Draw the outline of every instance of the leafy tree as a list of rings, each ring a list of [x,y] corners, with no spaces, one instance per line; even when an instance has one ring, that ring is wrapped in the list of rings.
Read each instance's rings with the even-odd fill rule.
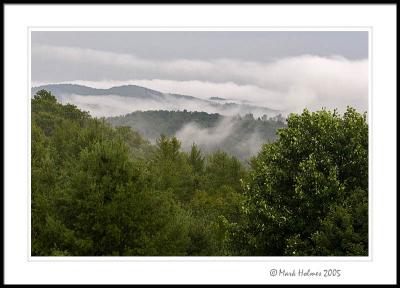
[[[231,244],[235,253],[246,255],[368,255],[367,211],[368,177],[368,129],[366,114],[362,115],[349,107],[342,117],[336,112],[321,111],[311,113],[306,110],[300,115],[292,114],[287,119],[287,128],[279,130],[277,142],[264,145],[263,149],[252,162],[252,170],[244,185],[245,193],[247,197],[243,210],[246,219],[245,223],[233,224],[231,230],[232,240]]]
[[[34,99],[37,101],[34,103],[40,102],[48,102],[54,104],[58,103],[57,102],[57,100],[55,96],[51,94],[51,92],[44,90],[40,90],[34,95]]]

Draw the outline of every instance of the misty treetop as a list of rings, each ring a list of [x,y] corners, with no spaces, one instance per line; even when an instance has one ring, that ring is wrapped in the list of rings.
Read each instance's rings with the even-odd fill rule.
[[[257,155],[248,160],[249,167],[227,150],[204,151],[196,142],[184,149],[179,137],[173,136],[183,123],[197,121],[202,129],[213,128],[220,115],[197,112],[173,112],[159,111],[138,113],[122,126],[114,126],[104,119],[97,119],[69,104],[62,106],[50,92],[41,89],[32,100],[31,216],[32,256],[215,256],[234,255],[258,256],[305,255],[368,255],[368,127],[365,116],[350,108],[342,115],[330,111],[307,112],[289,115],[285,124],[281,119],[255,119],[250,115],[237,120],[241,128],[240,137],[246,137],[246,129],[262,129],[266,123],[275,124],[277,134],[273,141],[266,141]],[[172,133],[158,136],[153,144],[133,128],[138,117],[144,117],[151,127],[164,124]]]
[[[204,152],[212,152],[221,149],[230,154],[235,156],[244,161],[253,156],[258,152],[262,144],[266,142],[273,142],[276,138],[276,130],[285,127],[285,123],[284,119],[280,114],[273,117],[269,117],[265,114],[260,117],[254,117],[251,113],[243,115],[229,116],[225,116],[216,113],[210,114],[205,112],[191,111],[174,111],[159,110],[155,111],[137,111],[121,116],[106,118],[114,126],[129,126],[134,130],[139,132],[145,137],[153,142],[161,135],[165,135],[171,137],[175,136],[181,140],[183,150],[189,151],[194,141]]]

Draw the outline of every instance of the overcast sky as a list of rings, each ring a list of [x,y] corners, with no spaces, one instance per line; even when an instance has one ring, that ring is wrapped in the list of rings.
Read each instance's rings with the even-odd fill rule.
[[[32,84],[71,82],[96,87],[107,87],[129,83],[143,86],[164,92],[186,94],[204,98],[215,96],[238,100],[245,100],[283,110],[299,111],[304,108],[317,109],[322,107],[342,109],[350,104],[360,110],[366,111],[368,107],[368,32],[337,32],[32,32]]]

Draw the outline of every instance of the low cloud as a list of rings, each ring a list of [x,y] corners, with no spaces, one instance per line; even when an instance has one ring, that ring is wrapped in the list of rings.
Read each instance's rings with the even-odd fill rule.
[[[75,105],[80,109],[88,112],[95,117],[109,117],[122,115],[137,111],[154,111],[158,110],[179,111],[187,110],[188,111],[203,111],[212,114],[217,113],[224,116],[243,115],[251,113],[256,117],[260,117],[265,114],[269,116],[273,116],[279,113],[259,107],[246,105],[224,105],[225,101],[208,101],[194,100],[182,98],[177,98],[167,94],[164,95],[164,99],[147,99],[114,95],[86,95],[65,94],[61,95],[56,95],[62,103],[69,103]]]
[[[271,62],[253,62],[230,59],[216,59],[208,61],[187,59],[159,60],[141,59],[133,55],[70,47],[35,45],[32,49],[32,59],[39,61],[32,64],[32,76],[39,68],[40,63],[48,65],[46,69],[54,69],[58,71],[61,67],[51,67],[62,63],[71,68],[75,78],[67,82],[92,83],[88,86],[105,87],[128,83],[146,87],[168,93],[184,94],[202,98],[221,97],[239,101],[248,101],[255,104],[281,110],[285,112],[299,112],[304,108],[315,110],[325,107],[329,109],[337,108],[342,112],[348,104],[361,111],[368,111],[368,60],[349,60],[339,56],[325,57],[307,55],[279,59]],[[84,75],[91,75],[92,79],[80,81],[76,78],[89,79]]]
[[[229,117],[225,117],[217,126],[209,128],[203,128],[195,123],[188,123],[178,131],[175,135],[178,138],[182,140],[182,147],[187,150],[191,147],[192,143],[195,143],[201,147],[207,147],[207,150],[211,150],[221,146],[222,142],[226,140],[232,133],[234,126],[234,121]]]
[[[245,131],[248,132],[245,138],[237,139],[238,132],[241,128],[238,120],[233,117],[224,117],[216,126],[208,128],[203,128],[195,123],[189,123],[182,127],[175,135],[182,142],[182,149],[186,151],[190,151],[191,146],[194,142],[204,151],[210,152],[218,150],[223,150],[238,157],[243,160],[255,155],[259,152],[261,147],[269,139],[265,139],[258,131]]]

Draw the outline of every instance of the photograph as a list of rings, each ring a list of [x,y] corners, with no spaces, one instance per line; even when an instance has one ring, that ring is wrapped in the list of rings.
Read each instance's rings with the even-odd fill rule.
[[[33,259],[45,256],[172,256],[176,257],[199,256],[285,257],[308,256],[369,256],[369,190],[370,74],[370,29],[333,29],[161,29],[33,29],[29,29],[30,84],[29,106],[30,120],[30,255]]]
[[[117,3],[3,4],[4,151],[4,248],[4,284],[59,285],[394,285],[397,281],[397,3],[341,4],[216,3],[212,4],[127,4]]]

